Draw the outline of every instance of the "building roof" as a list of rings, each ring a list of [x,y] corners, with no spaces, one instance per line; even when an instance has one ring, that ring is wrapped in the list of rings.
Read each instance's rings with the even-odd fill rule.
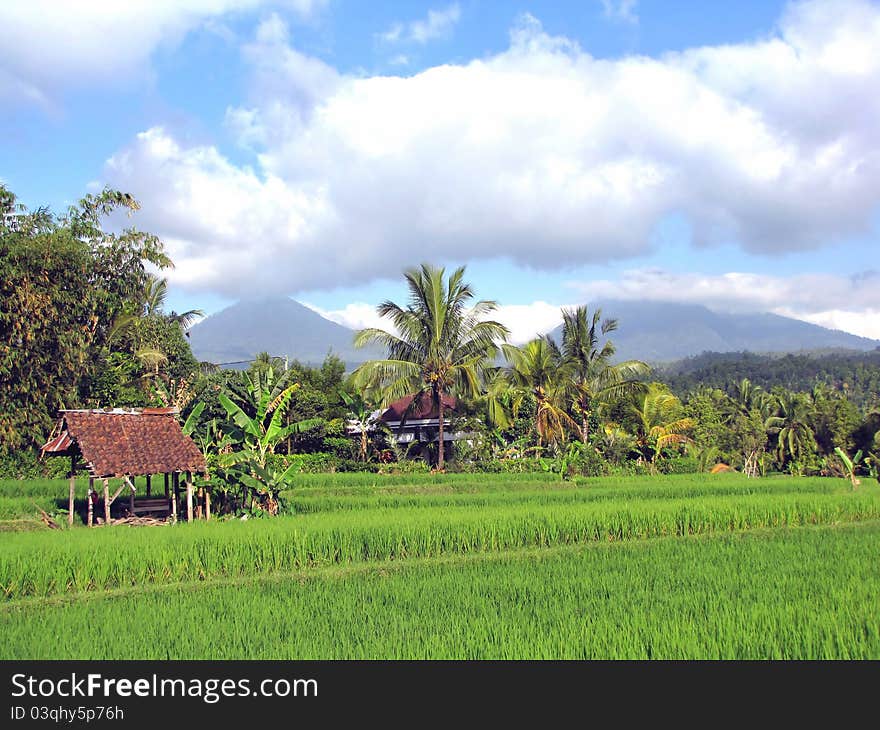
[[[175,417],[176,409],[143,409],[130,411],[115,409],[111,411],[93,410],[61,410],[60,418],[52,437],[42,448],[42,452],[55,455],[81,454],[92,476],[101,478],[166,473],[178,471],[206,472],[205,458],[191,438],[185,435]]]
[[[435,420],[439,418],[438,409],[434,407],[431,398],[426,395],[417,406],[408,413],[406,413],[416,395],[412,394],[399,399],[391,404],[382,414],[381,419],[386,422],[394,422],[403,420],[404,414],[406,414],[406,420]],[[453,396],[441,395],[444,412],[457,410],[457,401]]]

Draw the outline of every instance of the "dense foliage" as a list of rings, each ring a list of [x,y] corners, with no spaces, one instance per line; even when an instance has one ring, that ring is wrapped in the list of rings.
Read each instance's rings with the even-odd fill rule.
[[[347,375],[343,363],[332,354],[317,368],[266,353],[257,354],[246,371],[220,371],[194,359],[184,331],[202,312],[165,312],[166,282],[153,271],[172,265],[157,237],[131,229],[109,233],[101,226],[113,211],[134,212],[139,206],[130,196],[110,189],[85,198],[61,217],[21,208],[8,190],[0,189],[0,475],[33,475],[39,470],[34,451],[48,435],[58,408],[176,405],[183,420],[191,417],[192,435],[208,459],[217,506],[221,511],[282,508],[278,498],[295,473],[318,470],[410,470],[430,467],[467,472],[549,472],[561,478],[594,475],[707,471],[722,464],[755,476],[776,472],[849,476],[855,489],[860,478],[876,474],[880,456],[880,354],[766,357],[745,354],[694,358],[675,369],[652,373],[642,361],[615,362],[612,336],[619,323],[585,307],[562,311],[562,340],[540,337],[519,346],[506,343],[507,329],[490,319],[496,302],[477,299],[461,268],[449,272],[426,264],[405,274],[410,296],[406,306],[384,301],[377,309],[392,327],[358,332],[357,343],[383,345],[388,354]],[[414,395],[411,409],[428,402],[437,414],[437,426],[417,443],[403,443],[376,417],[385,406],[404,395]],[[465,434],[448,445],[443,433]],[[446,406],[450,395],[458,398],[455,410]],[[56,467],[45,461],[43,475]]]
[[[880,351],[869,352],[793,354],[778,356],[747,353],[707,353],[683,360],[662,370],[661,377],[679,397],[704,386],[728,389],[745,379],[765,389],[779,387],[798,392],[809,392],[819,384],[844,396],[858,407],[864,409],[880,406]]]

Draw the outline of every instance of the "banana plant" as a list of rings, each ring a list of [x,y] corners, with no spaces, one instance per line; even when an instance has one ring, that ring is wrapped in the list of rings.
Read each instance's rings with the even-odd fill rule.
[[[840,447],[835,447],[834,452],[841,460],[844,466],[845,474],[850,480],[854,491],[860,484],[860,480],[856,477],[855,472],[858,468],[863,456],[862,450],[858,450],[851,459]]]
[[[182,426],[183,434],[191,437],[198,423],[201,415],[205,408],[205,402],[200,402],[194,406],[194,407]]]
[[[284,417],[292,397],[300,385],[294,384],[285,388],[275,396],[270,388],[260,388],[256,393],[256,412],[254,416],[248,415],[242,407],[234,402],[224,393],[219,393],[218,398],[231,420],[224,429],[238,449],[220,456],[220,465],[226,468],[237,470],[241,482],[247,486],[272,515],[277,512],[279,492],[284,488],[290,469],[278,470],[269,463],[269,457],[277,446],[293,435],[321,423],[322,419],[309,419],[285,425]]]

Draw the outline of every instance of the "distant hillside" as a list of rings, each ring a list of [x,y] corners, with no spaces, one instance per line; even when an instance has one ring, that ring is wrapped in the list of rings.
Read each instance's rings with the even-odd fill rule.
[[[644,301],[607,301],[599,303],[604,316],[619,318],[619,329],[610,335],[617,348],[617,359],[641,359],[656,364],[668,363],[705,352],[752,352],[757,353],[813,351],[823,349],[868,351],[880,346],[880,342],[771,314],[720,314],[698,305],[666,304]],[[252,359],[257,353],[265,351],[278,356],[287,355],[308,364],[320,364],[331,350],[351,368],[366,360],[383,357],[379,349],[357,350],[352,345],[353,331],[329,320],[287,296],[240,302],[207,318],[190,330],[193,353],[200,360],[225,363]],[[550,333],[561,340],[561,327]]]
[[[352,343],[354,332],[321,316],[307,307],[287,297],[277,297],[254,301],[242,301],[206,318],[190,330],[190,342],[194,354],[199,360],[217,363],[228,363],[252,359],[257,353],[266,351],[275,356],[288,356],[306,364],[319,365],[331,351],[351,367],[366,360],[379,357],[375,350],[356,350]]]
[[[658,371],[655,376],[669,384],[673,391],[682,396],[704,385],[728,390],[745,378],[768,390],[774,386],[782,386],[790,390],[808,392],[817,384],[822,384],[847,395],[850,400],[864,408],[880,405],[880,349],[869,352],[856,352],[807,355],[803,354],[788,354],[780,356],[759,355],[750,353],[706,353],[674,363]]]
[[[617,359],[639,359],[654,363],[668,363],[705,352],[731,352],[778,353],[825,349],[870,350],[880,346],[880,342],[773,314],[734,314],[718,313],[698,305],[660,303],[648,301],[607,301],[598,303],[604,317],[613,317],[619,319],[619,329],[610,335],[617,349]],[[561,340],[561,326],[550,332],[557,340]]]

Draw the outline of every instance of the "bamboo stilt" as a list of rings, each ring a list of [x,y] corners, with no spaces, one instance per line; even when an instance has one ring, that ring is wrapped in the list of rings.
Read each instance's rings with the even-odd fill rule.
[[[177,523],[178,513],[179,485],[179,473],[175,471],[172,475],[172,500],[171,498],[172,506],[172,521]]]
[[[146,475],[146,496],[149,497],[151,496],[151,475],[147,474],[149,475]]]
[[[69,486],[69,499],[68,522],[68,526],[72,527],[74,520],[75,488],[76,455],[71,455],[71,466]]]
[[[210,507],[210,492],[206,487],[204,496],[205,504],[205,517],[206,521],[210,521],[211,516]]]
[[[174,510],[174,504],[173,500],[170,495],[169,490],[169,478],[167,473],[164,473],[164,487],[165,497],[168,501],[169,505],[169,514],[173,522]]]
[[[105,517],[105,525],[110,525],[110,504],[111,504],[109,492],[109,479],[104,479],[103,482],[104,509]]]
[[[187,522],[193,522],[193,485],[190,471],[186,472],[185,481],[186,489],[187,511]]]
[[[93,497],[94,493],[94,477],[89,477],[87,496],[87,523],[88,527],[92,527],[94,523],[94,501]]]

